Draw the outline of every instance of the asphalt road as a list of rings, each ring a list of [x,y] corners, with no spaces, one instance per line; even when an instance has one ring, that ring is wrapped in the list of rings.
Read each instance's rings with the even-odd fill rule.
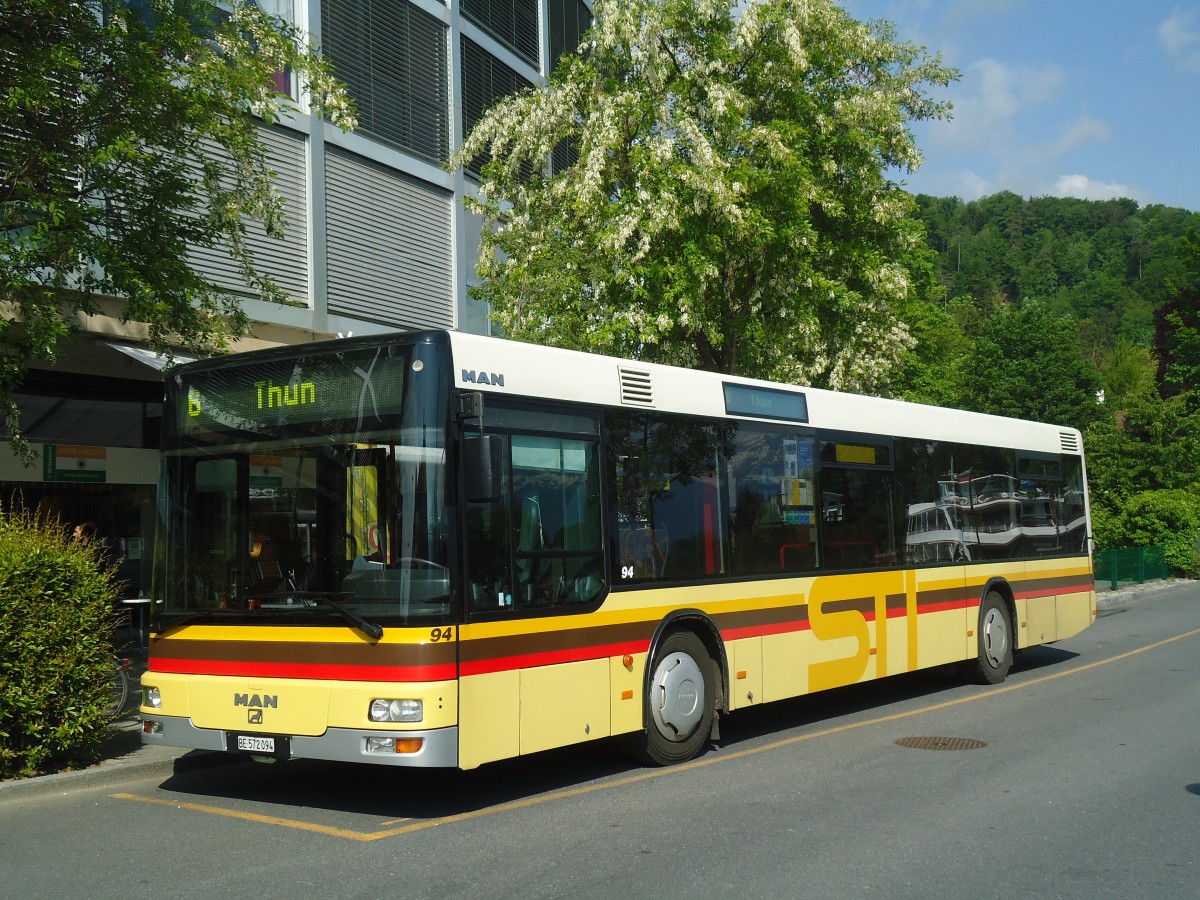
[[[290,898],[312,892],[331,897],[522,897],[675,897],[1168,898],[1197,896],[1200,827],[1200,586],[1186,583],[1105,612],[1083,636],[1025,653],[1004,686],[964,686],[940,674],[922,674],[753,710],[723,721],[723,744],[691,764],[661,771],[633,766],[606,743],[488,766],[472,772],[425,772],[299,761],[277,767],[243,763],[148,777],[132,769],[126,782],[65,782],[57,789],[0,795],[0,894],[16,897],[193,897]],[[929,749],[911,749],[896,742],[914,738]]]

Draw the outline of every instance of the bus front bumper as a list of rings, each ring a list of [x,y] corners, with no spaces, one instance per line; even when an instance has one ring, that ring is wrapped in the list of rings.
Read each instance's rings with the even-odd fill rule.
[[[280,759],[302,758],[408,767],[449,768],[458,766],[458,728],[454,727],[421,731],[378,731],[331,728],[318,736],[265,735],[195,727],[189,719],[142,712],[141,743],[148,746],[167,746],[232,753],[242,755]],[[401,742],[402,749],[392,748],[391,741]],[[407,750],[418,743],[419,749]]]

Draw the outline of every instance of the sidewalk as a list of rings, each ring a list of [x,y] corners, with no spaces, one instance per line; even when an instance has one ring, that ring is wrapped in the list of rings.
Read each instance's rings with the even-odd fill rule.
[[[137,711],[140,675],[147,669],[145,655],[126,649],[123,654],[130,658],[130,713],[111,726],[110,735],[105,744],[103,759],[89,768],[32,778],[0,781],[0,802],[27,795],[60,792],[118,782],[132,778],[166,778],[174,774],[236,759],[221,753],[155,746],[143,746],[140,741],[140,721]],[[1156,593],[1189,582],[1173,579],[1097,592],[1097,608],[1101,611],[1130,605]]]

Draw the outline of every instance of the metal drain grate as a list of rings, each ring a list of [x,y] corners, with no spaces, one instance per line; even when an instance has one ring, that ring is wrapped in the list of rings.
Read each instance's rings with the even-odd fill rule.
[[[895,744],[912,749],[935,750],[968,750],[979,749],[987,746],[985,742],[974,739],[955,737],[942,737],[930,736],[928,737],[909,737],[896,740]]]

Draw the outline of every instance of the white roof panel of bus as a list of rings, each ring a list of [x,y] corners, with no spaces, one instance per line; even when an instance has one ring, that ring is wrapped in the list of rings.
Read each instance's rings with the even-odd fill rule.
[[[705,417],[726,418],[723,385],[729,383],[798,391],[807,398],[810,427],[825,429],[1009,447],[1050,453],[1077,452],[1082,442],[1078,431],[1070,428],[959,410],[770,382],[597,355],[451,331],[456,387],[491,393],[628,408],[640,408]],[[632,377],[639,388],[649,387],[649,397],[639,392],[633,400],[624,388]]]

